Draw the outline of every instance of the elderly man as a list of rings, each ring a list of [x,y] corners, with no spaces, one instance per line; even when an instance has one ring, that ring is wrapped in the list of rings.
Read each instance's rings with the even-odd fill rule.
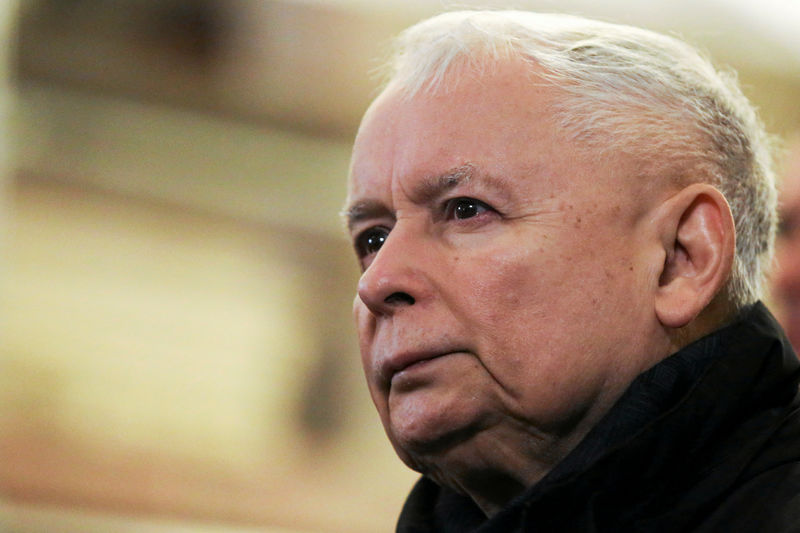
[[[798,362],[779,327],[759,300],[775,231],[775,195],[769,153],[755,114],[730,77],[718,74],[686,44],[646,31],[570,17],[517,12],[462,12],[439,15],[404,32],[387,85],[364,116],[353,151],[346,217],[362,272],[354,308],[368,387],[391,443],[405,463],[423,474],[402,511],[398,532],[563,532],[800,531],[800,419],[797,414]]]

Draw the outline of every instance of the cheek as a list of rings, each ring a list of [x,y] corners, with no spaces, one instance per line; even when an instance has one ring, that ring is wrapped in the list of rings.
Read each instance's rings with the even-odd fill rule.
[[[374,337],[376,323],[374,317],[369,311],[358,296],[355,296],[353,304],[353,315],[362,355],[362,362],[367,363],[363,359],[368,350],[365,349],[371,342]]]
[[[605,354],[597,352],[594,344],[600,333],[590,318],[593,313],[588,302],[601,297],[590,294],[590,287],[584,287],[578,279],[570,281],[571,272],[549,266],[547,260],[541,258],[521,264],[502,263],[486,265],[492,276],[474,285],[476,300],[485,302],[474,315],[470,328],[474,333],[482,363],[503,392],[497,392],[500,403],[516,417],[532,421],[540,430],[557,431],[583,412],[600,392],[604,380],[602,360]]]
[[[372,347],[375,334],[376,322],[374,317],[365,306],[358,296],[356,296],[353,305],[353,314],[359,342],[360,355],[362,366],[369,390],[377,407],[381,411],[381,404],[385,403],[381,398],[381,393],[377,384],[377,376],[375,368],[375,362]]]
[[[550,254],[544,246],[530,251],[490,255],[491,260],[482,259],[461,292],[464,299],[457,307],[463,310],[472,330],[480,333],[478,341],[488,355],[496,359],[495,364],[510,367],[533,364],[526,359],[532,351],[536,353],[536,370],[546,373],[548,368],[556,369],[585,356],[599,344],[614,342],[608,332],[621,335],[629,322],[622,323],[635,306],[631,293],[637,290],[636,275],[628,260],[609,254],[602,256],[590,247],[572,246],[559,249],[551,248]],[[464,275],[455,275],[455,279],[465,279]]]
[[[585,291],[578,290],[578,286],[585,285],[588,280],[587,273],[576,272],[576,263],[566,256],[558,252],[548,254],[544,247],[532,250],[490,254],[488,261],[485,257],[475,260],[475,264],[481,265],[472,274],[467,285],[473,299],[472,308],[483,321],[494,325],[506,323],[517,318],[531,324],[560,306],[571,307],[565,299],[569,300],[575,295],[585,295]]]
[[[518,252],[502,254],[495,253],[486,258],[475,259],[472,264],[480,266],[469,270],[469,276],[459,275],[455,270],[453,280],[464,280],[458,293],[460,301],[450,308],[461,312],[460,320],[471,333],[484,364],[491,367],[492,371],[506,375],[505,367],[517,373],[522,365],[528,364],[524,357],[532,350],[539,351],[549,332],[546,323],[559,315],[552,307],[552,301],[560,301],[556,296],[560,291],[545,274],[547,261],[540,253],[533,257],[529,254]]]

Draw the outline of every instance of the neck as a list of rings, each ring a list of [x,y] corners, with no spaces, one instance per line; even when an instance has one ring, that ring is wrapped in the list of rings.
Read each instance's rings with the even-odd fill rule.
[[[567,432],[556,436],[520,431],[520,427],[493,427],[475,435],[468,441],[452,447],[440,455],[419,458],[418,465],[425,474],[438,483],[470,497],[487,516],[491,517],[544,477],[574,449],[596,422],[596,417],[591,417],[591,424],[586,417]]]

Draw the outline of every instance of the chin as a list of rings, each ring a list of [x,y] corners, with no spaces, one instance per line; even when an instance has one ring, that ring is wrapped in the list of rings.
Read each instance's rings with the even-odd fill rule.
[[[447,410],[443,410],[437,413],[424,415],[418,412],[416,417],[408,419],[397,417],[391,420],[388,430],[390,439],[398,455],[404,463],[414,470],[426,473],[428,469],[424,465],[439,462],[444,459],[458,449],[468,444],[479,431],[481,426],[475,416],[465,416],[466,413],[455,414]]]

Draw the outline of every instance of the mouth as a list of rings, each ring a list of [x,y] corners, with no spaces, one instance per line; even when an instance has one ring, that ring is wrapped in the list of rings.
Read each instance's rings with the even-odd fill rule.
[[[409,352],[404,352],[392,355],[386,359],[380,368],[380,374],[383,381],[388,387],[396,379],[409,374],[415,370],[422,368],[432,361],[440,358],[461,351],[460,350],[445,350]]]

